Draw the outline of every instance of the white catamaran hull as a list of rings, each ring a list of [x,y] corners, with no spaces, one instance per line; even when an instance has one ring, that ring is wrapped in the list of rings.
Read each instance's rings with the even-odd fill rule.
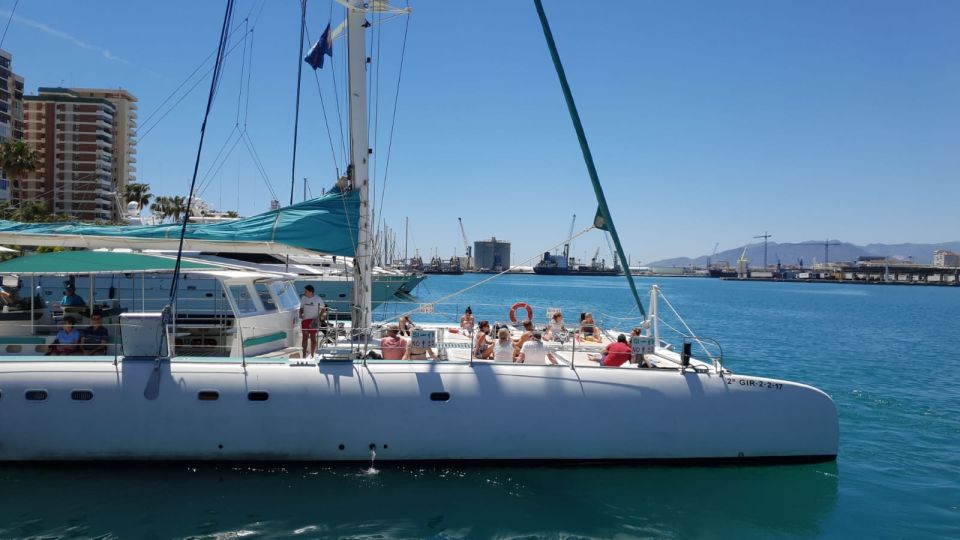
[[[834,460],[838,445],[837,414],[832,400],[820,390],[801,384],[750,377],[651,369],[571,368],[536,365],[385,362],[326,362],[295,365],[282,358],[268,363],[206,363],[180,360],[162,363],[158,398],[150,400],[143,396],[155,362],[128,359],[115,364],[103,358],[62,362],[39,371],[33,361],[6,361],[0,369],[0,460],[249,460],[364,461],[375,448],[377,460],[513,460],[591,461],[674,460],[794,462]],[[92,392],[92,400],[76,400],[84,389]],[[37,400],[37,391],[46,392],[46,400]]]

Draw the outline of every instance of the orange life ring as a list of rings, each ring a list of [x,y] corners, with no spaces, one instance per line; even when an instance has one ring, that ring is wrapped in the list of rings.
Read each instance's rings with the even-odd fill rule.
[[[517,323],[516,312],[519,309],[524,308],[527,313],[527,321],[532,320],[533,314],[533,310],[531,306],[523,302],[516,302],[511,308],[509,314],[510,319],[512,323]]]

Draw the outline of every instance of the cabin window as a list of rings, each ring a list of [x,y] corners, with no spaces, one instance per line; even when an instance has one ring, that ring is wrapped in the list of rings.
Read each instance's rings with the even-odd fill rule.
[[[93,390],[73,390],[71,393],[71,399],[75,401],[89,401],[93,399]]]
[[[270,284],[274,293],[279,300],[282,309],[287,311],[297,309],[299,302],[299,297],[295,288],[291,282],[274,281]]]
[[[201,401],[217,401],[220,396],[218,391],[212,390],[203,390],[198,392],[198,399]]]
[[[48,393],[46,390],[38,389],[36,390],[27,390],[25,393],[25,399],[29,401],[44,401],[48,398]]]
[[[21,345],[12,344],[6,346],[6,352],[11,353],[19,353],[23,350]]]
[[[260,299],[265,311],[270,312],[276,311],[277,307],[266,284],[258,281],[255,285],[256,291]]]
[[[248,393],[248,401],[267,401],[269,398],[269,393],[264,391],[252,391]]]
[[[233,298],[237,308],[238,314],[243,315],[257,312],[256,306],[250,294],[250,292],[247,286],[242,284],[238,285],[232,285],[228,287]]]

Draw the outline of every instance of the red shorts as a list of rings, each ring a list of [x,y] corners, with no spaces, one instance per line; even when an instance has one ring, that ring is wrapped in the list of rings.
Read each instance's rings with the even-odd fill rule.
[[[302,331],[306,334],[316,334],[318,330],[315,326],[316,320],[314,319],[305,319],[301,321],[301,327]]]

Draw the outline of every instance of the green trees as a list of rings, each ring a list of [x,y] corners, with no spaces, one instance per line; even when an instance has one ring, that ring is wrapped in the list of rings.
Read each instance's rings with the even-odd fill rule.
[[[141,210],[148,207],[150,200],[153,196],[150,190],[149,184],[143,183],[134,183],[136,182],[127,184],[124,195],[126,202],[137,202]]]
[[[150,205],[150,211],[162,221],[169,219],[175,222],[182,220],[186,210],[187,201],[185,197],[179,196],[158,196],[154,198],[154,203]]]
[[[10,193],[13,194],[19,190],[19,182],[25,175],[35,171],[38,165],[39,160],[38,155],[31,147],[21,140],[8,140],[0,143],[0,168],[6,175],[10,181],[13,188]]]

